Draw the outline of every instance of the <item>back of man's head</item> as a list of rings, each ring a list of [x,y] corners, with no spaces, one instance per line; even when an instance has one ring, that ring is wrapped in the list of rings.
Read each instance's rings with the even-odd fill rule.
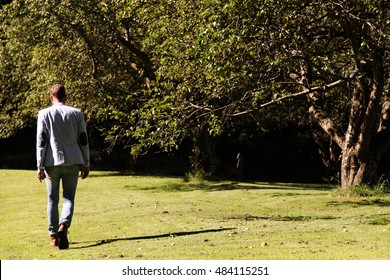
[[[65,87],[61,84],[56,84],[54,85],[53,85],[50,91],[50,93],[52,96],[56,98],[60,101],[65,101],[66,96]]]

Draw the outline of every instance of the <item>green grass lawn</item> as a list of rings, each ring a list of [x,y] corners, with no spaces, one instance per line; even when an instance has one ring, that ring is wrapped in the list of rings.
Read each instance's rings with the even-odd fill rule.
[[[289,260],[390,259],[390,197],[343,198],[338,197],[331,186],[222,181],[214,182],[184,182],[182,178],[155,177],[122,175],[112,172],[92,172],[89,178],[79,182],[73,223],[69,233],[70,249],[61,251],[50,247],[47,233],[45,184],[38,181],[34,171],[12,170],[0,170],[0,259],[5,260],[35,259],[104,260],[108,259],[139,260],[193,260],[262,259]]]

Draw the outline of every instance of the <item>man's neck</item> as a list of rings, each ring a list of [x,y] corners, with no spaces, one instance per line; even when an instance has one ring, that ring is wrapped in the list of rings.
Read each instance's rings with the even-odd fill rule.
[[[54,105],[59,104],[65,104],[65,102],[64,101],[60,101],[60,100],[55,99],[53,100],[52,101],[53,106]]]

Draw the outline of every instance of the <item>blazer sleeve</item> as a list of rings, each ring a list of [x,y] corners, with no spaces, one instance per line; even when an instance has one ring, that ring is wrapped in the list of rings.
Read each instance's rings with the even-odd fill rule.
[[[48,144],[48,133],[47,128],[44,122],[43,113],[39,111],[37,122],[37,126],[36,145],[36,151],[37,167],[42,168],[46,165],[44,161],[47,148]]]
[[[89,144],[88,135],[87,131],[86,124],[83,114],[81,114],[81,119],[79,123],[79,136],[78,143],[80,147],[83,156],[84,162],[84,166],[90,166],[90,155]]]

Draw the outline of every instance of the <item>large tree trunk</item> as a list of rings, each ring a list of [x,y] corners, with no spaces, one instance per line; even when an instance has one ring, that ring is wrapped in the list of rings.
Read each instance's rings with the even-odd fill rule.
[[[377,76],[371,79],[364,78],[357,78],[355,82],[349,119],[349,124],[347,129],[344,133],[339,126],[322,110],[322,102],[319,92],[314,92],[309,95],[309,99],[312,105],[309,110],[314,120],[316,120],[325,133],[329,135],[341,149],[341,186],[345,188],[352,186],[365,184],[372,185],[377,183],[377,172],[380,155],[386,148],[389,137],[389,121],[390,109],[389,102],[383,102],[384,79]]]
[[[377,83],[378,80],[371,80],[373,85],[361,85],[364,81],[358,77],[355,82],[355,89],[352,98],[348,127],[346,131],[342,132],[335,122],[327,116],[320,106],[321,102],[318,91],[309,95],[312,103],[310,111],[313,117],[327,134],[334,139],[341,149],[341,187],[346,188],[358,185],[372,185],[376,184],[378,179],[377,172],[380,155],[385,148],[388,137],[388,121],[387,117],[389,109],[386,102],[382,102],[383,85]]]
[[[369,185],[373,185],[377,183],[377,172],[379,160],[379,154],[368,153],[366,156],[359,156],[359,152],[358,152],[353,148],[343,151],[341,170],[341,185],[343,188],[347,188],[351,186],[361,185],[364,184]]]
[[[377,173],[380,156],[386,147],[389,139],[389,104],[384,95],[386,80],[386,72],[385,68],[386,54],[381,46],[376,44],[369,31],[357,20],[352,18],[341,22],[342,27],[350,42],[353,55],[352,65],[356,68],[349,77],[345,89],[351,90],[351,104],[348,125],[345,129],[340,121],[332,119],[324,109],[321,91],[313,91],[308,96],[311,106],[309,110],[313,119],[318,123],[325,133],[329,135],[341,149],[341,187],[346,188],[358,185],[373,185],[377,183]],[[305,61],[301,66],[301,84],[310,88],[312,78],[310,58],[306,57]],[[371,43],[362,49],[365,41]]]

